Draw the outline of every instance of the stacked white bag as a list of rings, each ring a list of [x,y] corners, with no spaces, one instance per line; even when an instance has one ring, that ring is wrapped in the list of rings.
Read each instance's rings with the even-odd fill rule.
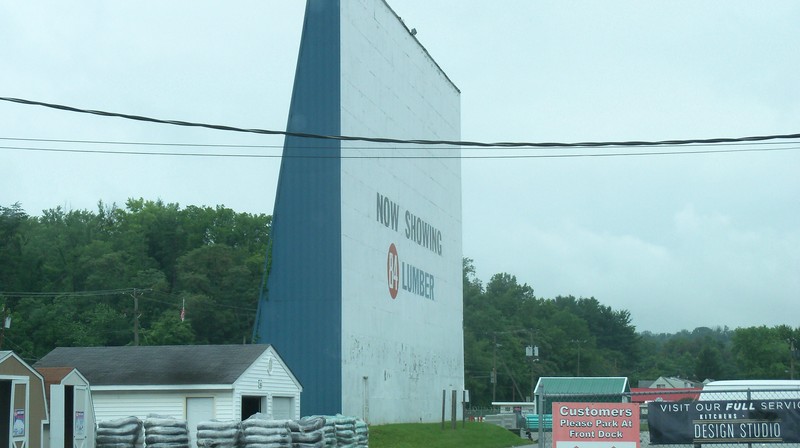
[[[293,444],[293,448],[325,448],[325,443],[323,430],[327,420],[323,417],[304,417],[296,422],[292,421],[289,426]]]
[[[291,432],[289,428],[290,420],[275,420],[269,419],[265,414],[257,413],[242,422],[242,437],[240,446],[244,448],[292,448],[292,441]]]
[[[146,448],[190,448],[188,428],[186,420],[176,419],[172,417],[153,414],[149,414],[144,421]]]
[[[360,419],[353,417],[349,417],[338,414],[334,416],[324,416],[325,424],[322,429],[323,433],[323,443],[322,448],[368,448],[368,442],[369,432],[367,423]]]
[[[228,421],[210,420],[212,421],[200,422],[197,426],[197,446],[201,448],[238,448],[240,440],[242,436],[242,425],[241,421]]]
[[[357,419],[355,424],[356,442],[357,446],[361,448],[368,448],[369,431],[367,423],[360,419]]]
[[[334,417],[325,417],[325,424],[322,429],[324,446],[326,448],[337,448],[336,428],[335,426]]]
[[[143,446],[142,427],[142,422],[136,417],[129,417],[120,419],[97,422],[96,441],[96,448],[139,448]]]
[[[356,448],[356,444],[355,423],[356,419],[352,417],[348,417],[337,415],[334,419],[335,427],[336,431],[337,447],[342,448]]]

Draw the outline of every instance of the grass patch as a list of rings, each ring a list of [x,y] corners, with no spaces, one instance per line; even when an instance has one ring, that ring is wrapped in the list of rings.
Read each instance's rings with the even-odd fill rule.
[[[459,421],[456,430],[452,430],[448,421],[443,431],[440,423],[426,423],[392,424],[372,426],[369,429],[369,448],[459,448],[464,447],[487,448],[504,448],[529,444],[530,442],[505,429],[490,423],[469,422],[463,427]]]

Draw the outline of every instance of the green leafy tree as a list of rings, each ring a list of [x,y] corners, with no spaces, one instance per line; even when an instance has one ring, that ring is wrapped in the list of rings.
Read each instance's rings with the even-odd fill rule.
[[[783,338],[779,327],[771,328],[764,326],[759,327],[739,328],[734,331],[733,338],[733,350],[740,374],[743,378],[758,379],[777,379],[788,378],[789,360],[786,340]]]
[[[193,250],[180,258],[177,264],[178,286],[183,292],[192,328],[198,342],[205,343],[240,343],[244,340],[249,340],[253,327],[257,302],[258,286],[260,279],[259,265],[255,263],[247,263],[247,254],[243,251],[219,243]]]
[[[14,349],[25,359],[34,361],[57,346],[80,345],[126,345],[134,342],[134,326],[138,324],[140,343],[239,343],[252,333],[258,284],[261,278],[271,221],[269,216],[238,213],[222,206],[180,208],[177,204],[130,198],[123,208],[99,202],[96,211],[50,209],[35,217],[27,216],[19,204],[8,207],[0,206],[0,292],[0,301],[11,313],[13,324],[5,333],[4,348]],[[181,302],[185,298],[188,311],[186,322],[177,324]],[[92,291],[109,291],[99,295]]]
[[[722,378],[723,374],[722,356],[719,349],[711,345],[707,345],[700,351],[695,368],[695,374],[696,378],[713,379]]]
[[[163,312],[159,318],[145,331],[143,337],[144,345],[185,345],[194,343],[196,337],[192,329],[190,322],[180,320],[180,313],[175,310],[169,310]]]

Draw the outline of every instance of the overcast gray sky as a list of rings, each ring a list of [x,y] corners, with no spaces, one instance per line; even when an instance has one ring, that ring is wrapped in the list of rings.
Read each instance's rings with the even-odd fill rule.
[[[533,287],[538,297],[592,296],[614,309],[629,309],[638,331],[670,332],[704,326],[800,325],[800,145],[760,145],[778,151],[644,156],[487,159],[463,160],[463,255],[473,258],[479,278],[487,282],[494,273],[507,272]],[[388,0],[390,4],[462,92],[462,138],[470,141],[582,141],[683,139],[800,133],[800,3],[793,1],[614,1],[592,2],[508,0],[493,2],[460,0]],[[280,130],[285,129],[305,1],[29,1],[0,0],[0,95],[163,118]],[[19,202],[30,215],[55,207],[95,210],[98,200],[122,206],[127,198],[160,199],[182,205],[224,205],[238,211],[271,214],[280,159],[83,154],[13,149],[9,147],[280,154],[281,138],[182,128],[97,117],[0,102],[0,206]],[[269,149],[152,147],[19,141],[8,138],[255,145],[275,145]],[[599,150],[527,150],[529,155],[592,154]],[[487,155],[487,151],[463,150],[466,157]],[[503,150],[493,154],[521,154]]]

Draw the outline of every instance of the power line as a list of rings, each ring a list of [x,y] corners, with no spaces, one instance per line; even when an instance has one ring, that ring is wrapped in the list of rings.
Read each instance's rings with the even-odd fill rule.
[[[228,305],[214,302],[207,302],[202,304],[205,306],[220,308],[225,308],[244,311],[253,312],[257,311],[257,308],[241,307],[232,305]],[[159,291],[155,291],[155,294],[171,298],[179,299],[177,298],[179,297],[173,294]],[[161,303],[166,303],[165,301]],[[151,301],[154,299],[150,299]]]
[[[114,295],[127,295],[136,292],[153,292],[153,290],[148,288],[123,288],[121,289],[104,290],[82,291],[54,292],[30,292],[8,291],[0,291],[0,297],[31,298],[41,297],[46,298],[71,297],[88,297]]]
[[[790,151],[799,150],[800,146],[788,146],[783,146],[713,149],[701,149],[637,152],[613,152],[538,154],[511,154],[467,155],[462,154],[446,155],[409,155],[405,154],[393,155],[332,155],[260,154],[230,153],[167,152],[159,151],[123,151],[92,149],[59,148],[0,146],[0,149],[37,152],[75,153],[86,154],[113,155],[154,156],[195,157],[218,158],[248,158],[277,159],[281,158],[300,159],[416,159],[521,159],[544,158],[571,158],[604,157],[654,156],[702,154]]]
[[[800,133],[771,135],[752,136],[733,138],[679,139],[655,141],[628,141],[582,142],[569,143],[561,142],[497,142],[493,143],[470,141],[411,139],[403,139],[359,136],[329,135],[252,128],[250,129],[231,126],[176,120],[167,120],[144,116],[98,110],[85,109],[69,106],[18,98],[0,97],[0,100],[22,104],[40,106],[65,111],[109,117],[123,118],[129,120],[188,127],[195,127],[234,132],[273,135],[280,135],[294,137],[342,141],[362,141],[366,142],[423,145],[439,145],[462,146],[496,148],[576,148],[618,146],[654,146],[700,144],[710,144],[744,142],[756,142],[785,139],[800,139]]]
[[[147,288],[120,288],[122,289],[103,290],[81,291],[41,292],[0,291],[0,297],[21,298],[66,298],[89,297],[116,295],[124,295],[128,296],[134,293],[146,293],[168,298],[178,301],[179,297],[173,294],[168,293]],[[253,312],[257,311],[257,308],[244,307],[222,304],[211,301],[202,305],[214,308],[226,308],[244,311]],[[140,297],[141,300],[168,305],[179,305],[180,301],[175,303],[146,297]]]
[[[218,144],[196,143],[178,143],[156,142],[142,142],[120,141],[86,140],[56,139],[34,138],[8,137],[0,137],[0,140],[35,142],[62,143],[96,144],[111,145],[153,146],[186,147],[205,147],[238,148],[282,148],[284,145],[255,145],[233,144]]]
[[[62,143],[70,143],[100,145],[148,146],[181,147],[237,148],[274,149],[282,149],[285,145],[265,145],[229,144],[219,144],[184,142],[156,142],[105,140],[66,139],[31,138],[21,137],[0,137],[0,140],[29,142]],[[730,143],[694,143],[680,146],[700,147],[719,146],[730,146],[753,145],[753,143],[745,142],[732,142]],[[360,146],[342,146],[341,149],[353,149],[357,150],[372,149],[410,149],[412,146],[405,147],[369,146],[358,145]],[[793,141],[764,141],[756,143],[759,145],[778,145],[797,144]],[[303,149],[325,149],[319,145],[319,147],[304,145]],[[412,147],[419,149],[419,146]]]

